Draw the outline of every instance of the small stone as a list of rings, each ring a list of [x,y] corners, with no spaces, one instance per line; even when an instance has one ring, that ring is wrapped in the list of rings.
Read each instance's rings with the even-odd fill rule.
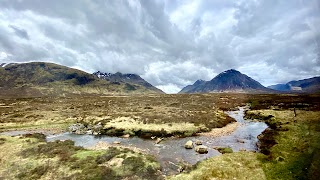
[[[196,146],[195,149],[195,151],[201,154],[204,154],[208,153],[208,147],[203,145],[199,145],[201,146]]]
[[[197,145],[202,145],[202,142],[200,140],[196,140],[195,143]]]
[[[130,136],[130,134],[126,134],[121,137],[125,138],[129,138]]]
[[[154,143],[158,144],[164,139],[162,138],[157,138],[156,142]]]
[[[237,139],[237,142],[241,143],[245,143],[245,141],[241,139]]]
[[[118,141],[114,141],[113,144],[119,144],[122,143]]]
[[[193,147],[193,142],[190,140],[186,142],[185,147],[187,149],[192,149]]]

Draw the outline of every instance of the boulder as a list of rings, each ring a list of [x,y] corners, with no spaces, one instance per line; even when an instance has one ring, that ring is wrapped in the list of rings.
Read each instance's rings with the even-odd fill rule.
[[[195,151],[201,154],[204,154],[208,153],[208,147],[203,145],[199,145],[201,146],[196,146],[195,149]]]
[[[77,124],[73,124],[68,127],[69,132],[73,132],[73,133],[77,131],[82,131],[86,128],[85,127],[84,125],[80,123],[75,123]]]
[[[86,134],[88,129],[82,124],[80,123],[75,123],[77,124],[73,124],[68,127],[69,132],[77,134]]]
[[[202,142],[200,140],[196,140],[195,143],[197,145],[202,145]]]
[[[126,134],[121,137],[125,138],[129,138],[130,136],[130,134]]]
[[[185,147],[187,149],[192,149],[193,147],[193,142],[190,140],[186,142]]]

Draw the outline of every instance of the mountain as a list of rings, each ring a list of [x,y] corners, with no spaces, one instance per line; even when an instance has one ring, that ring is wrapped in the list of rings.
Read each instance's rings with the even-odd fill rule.
[[[278,84],[274,85],[268,86],[268,88],[280,91],[290,91],[290,86],[287,84]]]
[[[280,91],[293,92],[306,92],[311,93],[316,92],[320,92],[320,76],[318,77],[314,77],[312,78],[295,81],[291,81],[285,84],[280,84],[269,86],[267,87],[269,88]]]
[[[179,93],[198,93],[219,92],[272,92],[273,90],[267,88],[262,85],[258,82],[234,69],[230,69],[221,73],[209,81],[198,80],[192,85],[187,86],[180,91]]]
[[[96,76],[101,79],[103,79],[111,82],[115,84],[120,83],[129,83],[139,85],[145,87],[145,88],[158,93],[164,93],[163,91],[155,87],[146,81],[138,75],[134,74],[123,74],[119,72],[118,72],[114,74],[110,73],[106,73],[98,71],[94,73],[92,73]]]
[[[199,79],[201,80],[197,80],[193,85],[188,85],[182,89],[179,93],[189,93],[193,91],[196,87],[200,86],[206,82],[206,81]]]
[[[109,81],[99,79],[94,75],[87,73],[83,71],[51,63],[39,62],[30,62],[32,63],[12,64],[8,64],[4,67],[0,67],[0,96],[44,96],[42,95],[58,96],[70,94],[123,94],[134,93],[138,94],[143,93],[158,93],[140,85],[128,83],[119,83],[115,84]]]

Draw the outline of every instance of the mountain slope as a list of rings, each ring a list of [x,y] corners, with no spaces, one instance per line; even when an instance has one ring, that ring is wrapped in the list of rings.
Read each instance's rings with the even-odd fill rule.
[[[152,85],[146,81],[138,75],[134,74],[123,74],[119,72],[118,72],[114,74],[110,73],[106,73],[98,71],[94,73],[92,73],[96,76],[101,79],[103,79],[111,82],[115,84],[120,83],[129,83],[139,85],[144,87],[147,89],[160,93],[165,93]]]
[[[37,62],[31,62],[33,63],[14,64],[10,64],[0,68],[0,95],[5,96],[13,95],[22,96],[31,96],[54,95],[77,94],[102,94],[125,93],[156,93],[141,86],[125,83],[114,84],[108,81],[102,80],[91,74],[75,69],[51,63]]]
[[[267,87],[269,88],[280,91],[295,92],[310,92],[308,93],[316,92],[320,92],[320,76],[318,77],[314,77],[312,78],[295,81],[291,81],[285,84],[280,84],[269,86]]]
[[[231,69],[221,73],[214,78],[210,81],[198,81],[192,85],[187,86],[180,91],[180,93],[198,93],[219,92],[268,92],[273,91],[263,86],[258,82],[247,76],[233,69]]]
[[[278,84],[274,85],[268,86],[268,88],[280,91],[290,91],[290,86],[287,84]]]

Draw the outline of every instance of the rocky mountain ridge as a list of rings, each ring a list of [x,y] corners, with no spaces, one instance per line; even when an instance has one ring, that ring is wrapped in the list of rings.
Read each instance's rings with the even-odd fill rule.
[[[232,69],[230,69],[219,74],[211,80],[209,81],[197,80],[193,85],[189,85],[184,88],[179,92],[182,93],[200,93],[221,92],[247,92],[256,93],[260,92],[263,93],[268,92],[272,92],[273,90],[267,88],[262,85],[258,82],[246,75],[239,72],[239,71]]]
[[[122,83],[127,83],[136,84],[144,87],[147,89],[160,93],[164,93],[163,91],[155,87],[151,84],[136,74],[123,74],[119,72],[118,72],[114,74],[105,72],[98,71],[94,73],[92,73],[96,76],[101,79],[103,79],[111,82],[115,84]]]
[[[134,84],[127,82],[120,82],[116,84],[99,78],[92,74],[87,73],[83,71],[52,63],[42,62],[31,62],[29,63],[10,64],[0,67],[0,96],[63,96],[71,94],[123,94],[135,94],[156,93],[160,93],[149,89],[148,89],[138,84]]]
[[[294,81],[291,81],[285,84],[278,84],[269,86],[267,87],[278,91],[291,92],[305,92],[310,93],[319,92],[320,90],[320,76],[316,77],[313,77],[311,78]]]

